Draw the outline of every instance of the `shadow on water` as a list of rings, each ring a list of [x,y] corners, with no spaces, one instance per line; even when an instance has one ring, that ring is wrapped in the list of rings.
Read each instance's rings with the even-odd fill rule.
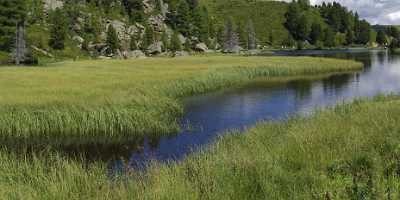
[[[259,82],[241,87],[195,96],[185,99],[185,113],[181,120],[182,131],[176,135],[153,138],[148,137],[125,142],[106,145],[102,144],[82,145],[73,144],[54,147],[57,151],[69,156],[81,156],[94,161],[103,161],[109,163],[109,174],[118,173],[124,173],[130,169],[144,169],[151,160],[163,162],[182,159],[190,153],[197,150],[203,146],[212,142],[218,137],[230,130],[234,129],[242,131],[259,121],[268,120],[284,120],[295,114],[308,114],[316,109],[334,105],[339,102],[348,101],[357,97],[371,97],[379,94],[398,93],[400,89],[400,56],[395,56],[383,51],[305,51],[288,54],[292,56],[315,56],[357,60],[365,64],[365,71],[346,74],[338,74],[318,79],[308,79],[294,80],[271,85],[264,82]],[[26,147],[27,151],[36,151],[47,147],[34,146]],[[16,151],[19,147],[10,150]],[[279,55],[289,55],[281,53]]]

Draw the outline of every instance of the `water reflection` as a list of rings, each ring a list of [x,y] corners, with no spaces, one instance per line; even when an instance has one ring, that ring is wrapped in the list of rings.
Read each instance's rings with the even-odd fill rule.
[[[142,168],[151,160],[163,161],[181,159],[200,146],[210,143],[221,134],[230,129],[236,129],[243,130],[261,120],[281,120],[296,113],[307,114],[318,108],[328,106],[362,96],[372,96],[380,94],[396,93],[400,91],[400,56],[389,55],[386,51],[382,52],[378,51],[334,52],[319,51],[313,52],[308,51],[304,53],[295,55],[304,55],[353,59],[364,63],[365,67],[364,72],[336,75],[320,80],[309,80],[293,81],[277,86],[267,86],[258,84],[248,87],[231,90],[222,91],[190,98],[186,100],[185,114],[182,120],[182,124],[189,122],[196,128],[192,130],[184,130],[174,137],[164,137],[153,140],[146,138],[143,142],[143,148],[132,153],[125,165],[134,168]],[[120,161],[116,162],[116,166],[121,165]]]

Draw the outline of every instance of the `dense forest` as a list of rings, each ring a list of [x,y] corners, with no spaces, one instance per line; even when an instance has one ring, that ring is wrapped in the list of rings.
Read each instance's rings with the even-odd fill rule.
[[[107,58],[111,57],[122,58],[139,57],[153,55],[186,55],[193,51],[206,52],[212,50],[217,50],[236,53],[244,50],[282,48],[327,48],[357,46],[389,46],[396,48],[400,46],[399,30],[394,27],[375,29],[366,21],[360,18],[357,12],[351,11],[337,3],[326,3],[316,6],[311,6],[307,0],[300,0],[289,3],[281,2],[230,0],[215,1],[211,0],[0,0],[0,12],[4,13],[0,20],[0,60],[11,57],[27,62],[37,62],[37,58],[49,59],[60,58],[76,58],[85,56]]]

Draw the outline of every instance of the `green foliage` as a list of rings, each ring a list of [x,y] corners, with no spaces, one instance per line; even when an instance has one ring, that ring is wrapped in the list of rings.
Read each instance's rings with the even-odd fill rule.
[[[376,42],[381,45],[384,45],[388,43],[386,34],[383,30],[379,30],[377,35]]]
[[[107,32],[107,35],[106,42],[109,49],[109,53],[116,53],[116,49],[117,51],[120,47],[119,41],[117,33],[115,29],[112,25],[109,25]]]
[[[4,51],[11,52],[12,49],[15,42],[16,26],[24,22],[26,17],[25,5],[25,1],[17,0],[0,0],[0,14],[1,12],[0,21],[0,51]]]
[[[174,33],[171,38],[170,45],[170,50],[174,53],[178,51],[181,51],[182,50],[182,46],[181,42],[179,38],[179,34],[178,32],[174,32]]]
[[[60,9],[57,8],[56,10],[50,13],[50,18],[51,26],[50,31],[49,46],[54,49],[57,50],[63,50],[65,47],[65,42],[67,35],[67,24],[66,24],[64,12]]]
[[[335,45],[335,35],[334,31],[330,28],[329,27],[325,29],[324,34],[324,45],[327,47],[334,47]]]
[[[144,5],[143,0],[122,0],[123,5],[127,12],[132,23],[133,22],[144,22],[145,17],[144,10]]]
[[[161,39],[163,50],[164,52],[168,51],[169,47],[170,49],[170,44],[167,32],[165,30],[162,34]]]
[[[257,77],[282,77],[300,75],[308,75],[335,72],[343,72],[358,69],[362,66],[353,61],[314,58],[266,57],[212,56],[205,59],[201,57],[185,57],[173,59],[157,58],[140,60],[84,61],[73,62],[73,61],[51,64],[44,68],[19,67],[18,70],[8,67],[0,69],[0,84],[2,95],[0,102],[0,139],[4,144],[15,142],[66,145],[76,142],[80,144],[97,143],[118,143],[124,141],[128,138],[135,139],[145,136],[154,136],[175,133],[178,126],[178,119],[182,113],[182,108],[177,98],[245,83]],[[72,57],[74,53],[80,55],[78,50],[67,48],[63,53],[68,53]],[[173,48],[176,52],[179,47]]]
[[[317,23],[314,23],[311,28],[310,39],[311,44],[315,45],[318,41],[322,41],[323,39],[323,32],[321,24]]]
[[[281,44],[288,36],[288,32],[283,24],[286,22],[285,15],[288,6],[287,3],[275,1],[255,1],[233,0],[201,0],[200,4],[208,8],[210,18],[213,18],[213,23],[215,27],[216,33],[222,35],[223,31],[221,31],[225,26],[227,17],[232,16],[235,23],[245,25],[250,19],[254,23],[256,39],[264,44],[269,43],[270,33],[272,33],[274,39],[274,43]],[[223,44],[223,37],[217,37],[219,41],[218,43]]]
[[[153,27],[148,24],[145,24],[144,37],[142,40],[142,42],[141,47],[142,51],[146,51],[148,47],[154,43],[155,39],[155,34],[153,28]]]

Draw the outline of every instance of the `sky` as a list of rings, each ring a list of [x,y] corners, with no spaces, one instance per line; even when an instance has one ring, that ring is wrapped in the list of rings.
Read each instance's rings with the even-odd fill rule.
[[[400,25],[400,0],[335,0],[336,1],[347,7],[351,10],[357,11],[361,18],[368,20],[371,24],[392,25]],[[325,1],[326,2],[333,2],[334,0],[309,0],[313,4],[320,4]]]

